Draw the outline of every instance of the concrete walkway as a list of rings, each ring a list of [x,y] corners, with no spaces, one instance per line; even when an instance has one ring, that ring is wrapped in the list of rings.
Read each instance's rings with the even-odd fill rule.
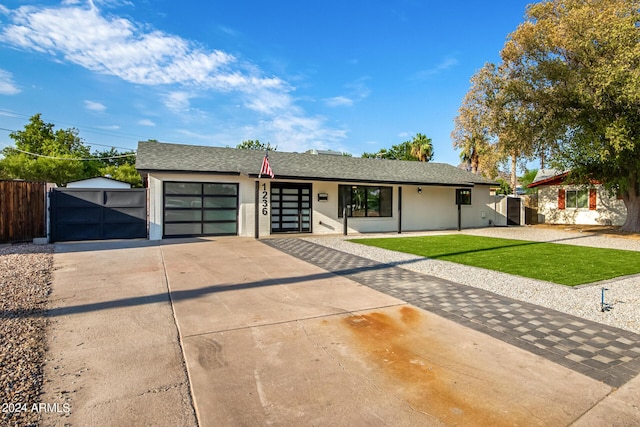
[[[619,387],[640,374],[640,335],[632,332],[586,320],[550,309],[519,301],[484,290],[463,285],[432,276],[377,262],[298,239],[272,239],[265,242],[269,245],[325,269],[449,319],[457,323],[492,336],[615,387]]]
[[[71,414],[48,414],[44,425],[196,425],[206,426],[231,425],[472,425],[610,425],[611,410],[620,415],[620,426],[636,421],[632,406],[640,390],[635,379],[619,389],[492,336],[407,303],[400,295],[390,295],[291,256],[256,239],[230,238],[182,241],[75,244],[57,245],[51,315],[52,322],[45,385],[46,401],[71,404]]]
[[[193,426],[197,424],[191,400],[188,381],[169,297],[161,250],[153,242],[112,242],[56,244],[52,290],[49,306],[49,328],[42,402],[52,404],[69,404],[70,413],[44,412],[43,426],[153,426]]]

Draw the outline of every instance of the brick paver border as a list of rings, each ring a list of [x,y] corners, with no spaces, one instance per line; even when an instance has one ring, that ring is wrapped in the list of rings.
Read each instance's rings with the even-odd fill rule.
[[[263,239],[265,244],[331,272],[390,295],[477,331],[484,333],[612,386],[619,387],[640,373],[640,335],[621,329],[597,323],[554,310],[502,296],[491,292],[360,257],[296,238]]]

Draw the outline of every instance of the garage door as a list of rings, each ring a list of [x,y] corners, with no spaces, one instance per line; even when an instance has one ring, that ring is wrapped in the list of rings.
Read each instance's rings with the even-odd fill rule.
[[[50,194],[51,210],[50,235],[52,241],[72,241],[141,238],[147,238],[147,221],[146,189],[53,189]]]
[[[197,236],[216,235],[237,235],[238,229],[238,183],[169,182],[164,182],[163,198],[164,214],[163,237]]]

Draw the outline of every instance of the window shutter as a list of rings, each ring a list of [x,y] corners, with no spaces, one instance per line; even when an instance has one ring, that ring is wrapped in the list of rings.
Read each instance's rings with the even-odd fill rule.
[[[589,192],[589,210],[596,210],[597,200],[597,194],[596,189],[590,189]]]
[[[564,189],[560,189],[559,191],[558,189],[558,209],[563,210],[565,209],[566,205],[566,198],[565,191]]]

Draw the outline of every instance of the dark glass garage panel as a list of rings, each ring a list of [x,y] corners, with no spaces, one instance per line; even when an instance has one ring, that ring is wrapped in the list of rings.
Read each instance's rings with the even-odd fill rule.
[[[174,223],[176,224],[165,223],[165,236],[180,235],[198,235],[202,234],[201,227],[201,223]]]
[[[204,226],[203,234],[208,235],[233,235],[237,234],[237,223],[226,222],[228,223],[205,223]]]
[[[204,210],[204,221],[231,221],[235,222],[237,218],[237,214],[236,210]]]
[[[238,192],[238,186],[235,184],[204,184],[204,195],[229,195],[236,196]]]
[[[196,194],[200,195],[202,191],[202,185],[198,183],[187,183],[179,182],[181,183],[171,182],[167,182],[165,185],[165,194],[180,194],[185,195],[192,194]]]
[[[205,208],[230,208],[235,209],[238,201],[236,195],[231,197],[204,197],[204,203]]]
[[[198,221],[198,222],[202,220],[202,214],[201,210],[196,210],[191,209],[187,210],[165,210],[165,222],[191,222]]]
[[[165,195],[165,208],[199,208],[202,203],[202,197],[186,196],[173,196]]]
[[[238,184],[223,183],[171,182],[164,182],[164,237],[212,235],[237,235],[238,207]]]

